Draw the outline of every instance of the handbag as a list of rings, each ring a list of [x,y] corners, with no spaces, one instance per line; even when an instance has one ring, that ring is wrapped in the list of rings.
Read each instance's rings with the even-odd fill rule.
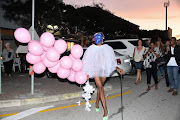
[[[156,63],[158,67],[166,63],[166,59],[164,57],[160,57],[156,59],[155,62]]]

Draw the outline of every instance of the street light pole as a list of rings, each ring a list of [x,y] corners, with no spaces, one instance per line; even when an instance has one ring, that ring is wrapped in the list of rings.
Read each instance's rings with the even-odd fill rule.
[[[164,2],[164,6],[166,10],[166,23],[165,22],[166,26],[165,24],[166,30],[168,30],[168,26],[167,23],[168,25],[167,20],[168,19],[167,16],[168,14],[167,13],[168,12],[167,9],[170,3],[169,0],[167,0]]]
[[[32,35],[31,33],[32,37],[31,35],[33,41],[34,39],[34,18],[35,4],[35,0],[32,0]],[[34,95],[34,71],[33,74],[31,76],[31,94]]]

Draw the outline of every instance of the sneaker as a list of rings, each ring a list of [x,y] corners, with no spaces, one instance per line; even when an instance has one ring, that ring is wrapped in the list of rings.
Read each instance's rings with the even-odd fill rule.
[[[174,90],[175,89],[171,88],[166,92],[173,92]]]
[[[175,90],[172,95],[175,96],[178,94],[177,90],[176,92]]]

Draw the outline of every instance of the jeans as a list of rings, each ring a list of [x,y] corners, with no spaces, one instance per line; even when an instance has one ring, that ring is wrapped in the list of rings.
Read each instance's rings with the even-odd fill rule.
[[[158,84],[157,75],[157,66],[155,62],[153,62],[151,63],[152,67],[153,68],[146,68],[147,80],[147,84],[151,84],[151,76],[153,76],[155,83],[156,84]]]
[[[179,77],[178,79],[179,71],[179,67],[177,66],[167,66],[167,71],[170,84],[171,88],[172,88],[176,91],[178,91],[178,81]]]
[[[161,75],[163,75],[163,66],[159,66],[158,70],[157,71],[157,76],[159,75],[158,72],[159,74],[159,70]]]

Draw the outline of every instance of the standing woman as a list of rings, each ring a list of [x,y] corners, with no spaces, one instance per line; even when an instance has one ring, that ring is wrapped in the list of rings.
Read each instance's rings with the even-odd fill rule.
[[[143,55],[145,51],[146,50],[144,46],[142,46],[142,41],[140,38],[138,41],[138,45],[139,46],[135,47],[133,55],[133,59],[135,63],[135,66],[137,70],[137,75],[135,84],[139,84],[137,83],[142,82],[141,72],[142,66],[143,68],[143,64],[144,58],[143,60]]]
[[[147,91],[149,91],[151,87],[150,88],[151,82],[151,76],[153,76],[155,83],[155,90],[159,89],[158,88],[158,84],[157,71],[157,65],[155,61],[159,56],[160,55],[160,51],[157,49],[155,49],[155,44],[156,43],[152,42],[150,43],[150,47],[144,56],[145,61],[145,65],[147,77],[147,84],[148,86]]]
[[[157,42],[156,40],[156,48],[154,49],[158,49],[159,52],[160,50],[160,56],[162,56],[163,51],[164,47],[163,49],[163,45],[161,41],[162,40],[158,40]],[[163,75],[163,66],[159,66],[158,70],[159,70],[162,77]],[[157,77],[158,75],[158,71],[157,72]]]
[[[5,78],[8,74],[9,77],[11,77],[13,62],[14,64],[15,54],[13,49],[11,49],[10,44],[11,43],[6,43],[5,45],[6,47],[3,51],[2,55],[3,59],[3,62],[5,70]]]
[[[96,45],[94,44],[89,47],[88,48],[85,53],[83,57],[83,61],[84,65],[83,70],[88,76],[90,78],[94,78],[97,86],[97,91],[96,108],[96,112],[99,112],[99,101],[101,101],[104,111],[103,120],[107,120],[108,118],[108,113],[105,96],[104,93],[104,89],[103,87],[107,77],[109,77],[114,70],[115,72],[116,68],[121,75],[123,72],[123,70],[117,67],[117,63],[113,49],[108,45],[106,44],[103,45],[103,41],[104,37],[102,33],[96,33],[94,36],[94,38]]]

